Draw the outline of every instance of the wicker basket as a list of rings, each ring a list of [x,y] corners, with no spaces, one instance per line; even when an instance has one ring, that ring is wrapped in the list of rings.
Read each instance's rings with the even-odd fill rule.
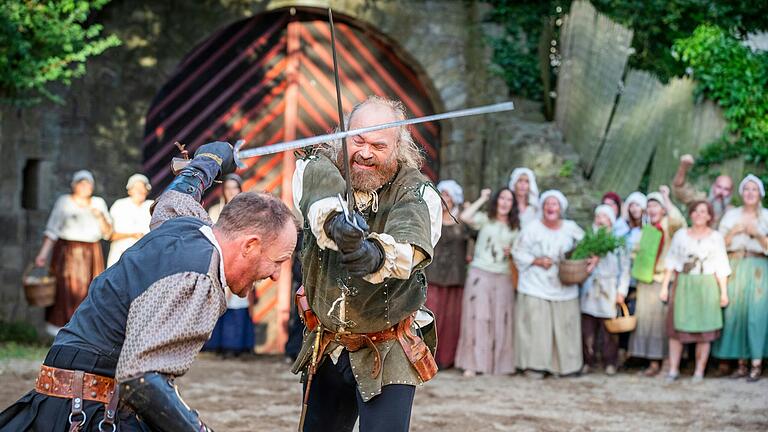
[[[22,278],[26,299],[30,306],[41,307],[47,307],[53,305],[55,301],[56,285],[55,278],[47,274],[43,276],[33,276],[31,273],[34,267],[30,264],[25,271]]]
[[[583,283],[588,278],[589,274],[587,270],[588,263],[588,259],[571,260],[573,259],[564,259],[559,262],[558,274],[560,281],[565,285],[574,285]]]
[[[637,317],[630,315],[626,304],[621,302],[620,307],[622,312],[620,316],[610,319],[604,321],[606,329],[611,333],[623,333],[635,330],[637,323]]]

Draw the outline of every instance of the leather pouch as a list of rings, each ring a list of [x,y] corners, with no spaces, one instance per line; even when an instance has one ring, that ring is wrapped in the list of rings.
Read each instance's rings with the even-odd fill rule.
[[[409,361],[417,372],[424,383],[434,377],[438,369],[436,362],[429,348],[426,344],[423,339],[413,334],[411,327],[414,319],[412,317],[399,322],[397,332],[398,340],[402,347]]]
[[[319,325],[319,320],[309,306],[304,287],[300,286],[295,295],[295,303],[300,316],[304,324],[310,332],[314,331]]]

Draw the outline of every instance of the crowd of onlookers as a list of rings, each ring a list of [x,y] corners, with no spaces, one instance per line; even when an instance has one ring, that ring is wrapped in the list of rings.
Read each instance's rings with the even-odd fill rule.
[[[440,343],[435,357],[441,368],[456,366],[466,375],[524,373],[535,378],[551,375],[564,376],[590,373],[601,364],[606,374],[614,375],[626,359],[646,365],[640,374],[653,377],[664,370],[666,381],[679,379],[681,360],[689,343],[694,382],[702,381],[710,355],[722,361],[717,372],[754,381],[761,376],[762,359],[768,356],[768,211],[761,206],[766,191],[760,178],[748,174],[737,186],[728,176],[718,176],[708,193],[697,192],[685,178],[693,159],[684,155],[671,186],[647,193],[633,192],[624,199],[609,191],[595,209],[592,225],[583,229],[567,218],[568,200],[559,190],[539,192],[534,172],[524,167],[513,170],[507,187],[494,192],[485,188],[475,202],[464,203],[462,187],[452,179],[439,182],[437,186],[445,202],[442,237],[436,248],[433,262],[426,270],[429,286],[426,304],[436,315]],[[624,243],[605,255],[586,258],[587,279],[581,284],[561,283],[558,267],[588,231],[603,228]],[[613,333],[607,325],[624,306],[637,320],[632,332]],[[737,193],[742,206],[731,206],[732,194]],[[686,208],[687,218],[673,202],[673,198]]]
[[[537,378],[550,374],[564,376],[593,372],[600,364],[607,375],[614,375],[627,358],[641,359],[646,366],[641,374],[654,377],[666,369],[666,380],[678,380],[685,344],[696,345],[689,353],[695,381],[703,379],[710,355],[721,360],[719,372],[732,365],[731,375],[754,381],[760,378],[762,361],[768,354],[768,211],[761,206],[766,193],[760,178],[749,174],[736,186],[730,177],[718,176],[708,193],[696,191],[685,178],[693,157],[684,155],[671,186],[647,193],[633,192],[624,199],[614,192],[605,193],[589,227],[582,228],[567,218],[568,200],[559,190],[539,191],[534,171],[518,167],[511,174],[508,186],[494,192],[485,188],[475,202],[465,203],[462,188],[455,180],[443,180],[436,185],[445,203],[442,216],[442,235],[426,273],[429,284],[426,306],[435,312],[440,343],[435,357],[440,368],[457,367],[467,376],[478,374],[511,374],[520,371]],[[94,195],[94,177],[83,169],[72,176],[71,193],[61,196],[52,209],[35,263],[42,267],[49,261],[57,285],[55,303],[45,311],[51,334],[67,323],[86,293],[91,280],[105,268],[101,240],[111,241],[106,267],[118,261],[121,254],[149,231],[151,201],[146,198],[152,187],[145,175],[133,174],[126,183],[127,197],[116,200],[109,210],[104,200]],[[254,352],[254,329],[250,313],[255,296],[244,299],[227,292],[227,309],[204,348],[227,355]],[[623,245],[604,256],[586,259],[588,278],[581,284],[561,283],[558,267],[588,231],[603,228],[624,241]],[[224,178],[219,201],[208,209],[214,222],[225,204],[243,190],[243,180],[234,173]],[[611,333],[605,321],[614,319],[623,306],[637,319],[633,332]],[[673,202],[673,198],[687,208],[687,219]],[[741,207],[730,205],[733,194],[738,194]]]

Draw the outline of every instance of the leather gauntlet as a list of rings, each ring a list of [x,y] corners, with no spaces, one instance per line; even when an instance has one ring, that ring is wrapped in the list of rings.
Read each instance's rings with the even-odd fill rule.
[[[152,430],[163,432],[213,432],[200,420],[197,412],[189,408],[179,395],[178,390],[170,376],[156,372],[149,372],[137,378],[120,382],[120,393],[121,401],[134,411]]]

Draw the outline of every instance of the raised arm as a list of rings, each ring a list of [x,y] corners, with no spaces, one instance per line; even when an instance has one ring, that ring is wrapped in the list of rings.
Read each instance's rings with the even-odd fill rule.
[[[469,225],[473,225],[473,220],[475,215],[480,208],[487,202],[491,195],[491,189],[486,188],[481,190],[480,196],[477,200],[473,202],[461,212],[460,217],[461,221]]]
[[[197,151],[194,158],[177,176],[155,202],[152,207],[152,218],[150,224],[151,229],[158,227],[165,221],[176,217],[189,216],[200,219],[212,226],[212,221],[200,203],[204,192],[212,185],[215,179],[235,171],[235,167],[232,146],[225,142],[213,142],[201,146]]]

